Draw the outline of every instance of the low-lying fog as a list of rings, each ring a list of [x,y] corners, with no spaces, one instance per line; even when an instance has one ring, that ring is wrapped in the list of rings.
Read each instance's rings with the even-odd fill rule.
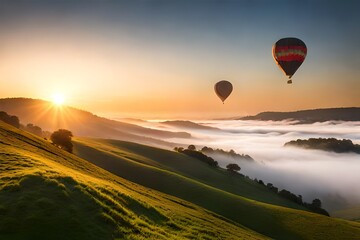
[[[193,144],[200,148],[205,146],[227,150],[232,149],[241,154],[247,154],[255,159],[256,163],[247,163],[243,161],[237,161],[242,173],[253,178],[261,179],[266,183],[270,182],[280,189],[286,189],[298,195],[302,195],[304,200],[308,202],[315,198],[320,198],[323,203],[323,207],[331,211],[344,208],[353,205],[360,205],[360,155],[347,153],[341,154],[316,150],[308,150],[291,147],[284,147],[285,143],[291,140],[302,139],[313,137],[334,137],[340,139],[350,139],[355,143],[360,144],[360,122],[331,122],[308,124],[294,124],[294,122],[252,121],[225,120],[221,121],[197,121],[198,124],[218,128],[213,130],[191,129],[178,126],[174,127],[156,122],[146,122],[147,127],[173,131],[187,131],[194,137],[190,139],[168,139],[170,141],[188,145]],[[222,168],[234,160],[220,155],[215,157]]]

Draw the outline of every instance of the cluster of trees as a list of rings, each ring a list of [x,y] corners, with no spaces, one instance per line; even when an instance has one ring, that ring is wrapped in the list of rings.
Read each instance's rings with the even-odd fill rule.
[[[44,133],[40,127],[35,125],[31,123],[27,124],[28,125],[23,125],[20,123],[20,119],[16,116],[12,116],[6,113],[7,112],[0,111],[0,121],[2,121],[17,128],[24,130],[39,136],[42,137],[44,136]]]
[[[187,149],[185,149],[181,147],[175,147],[174,150],[180,153],[182,153],[195,158],[203,162],[204,162],[213,167],[218,167],[218,162],[213,159],[214,158],[209,157],[201,152],[196,150],[196,147],[193,145],[189,145]]]
[[[235,151],[231,149],[230,151],[226,151],[222,149],[214,149],[210,147],[204,146],[200,151],[205,153],[212,154],[217,153],[225,155],[233,158],[237,158],[246,160],[250,161],[254,161],[254,159],[248,155],[244,154],[239,154],[235,152]]]
[[[212,158],[206,155],[202,151],[197,151],[195,145],[189,145],[186,150],[182,147],[175,147],[174,150],[180,153],[182,153],[195,158],[199,160],[208,164],[213,167],[218,167],[218,162],[216,161]],[[230,172],[235,173],[240,171],[241,169],[239,165],[234,163],[233,163],[226,165],[226,169]]]
[[[328,216],[330,216],[328,212],[324,209],[322,208],[322,204],[320,200],[321,199],[315,199],[311,202],[313,203],[307,203],[305,202],[302,204],[313,212]]]
[[[312,203],[308,203],[304,201],[303,200],[301,195],[296,195],[285,189],[283,189],[279,191],[277,187],[276,187],[271,183],[267,183],[266,187],[283,198],[287,199],[300,205],[305,207],[313,212],[328,216],[329,216],[329,214],[326,210],[322,208],[322,205],[321,200],[317,199],[313,199]],[[265,185],[263,181],[261,180],[257,180],[255,177],[254,181],[260,184],[265,186]]]
[[[20,128],[20,121],[18,117],[16,116],[12,116],[7,114],[6,112],[0,111],[0,120],[4,122],[17,128]]]
[[[343,121],[360,121],[360,107],[351,107],[349,108],[334,108],[322,109],[306,110],[291,112],[264,112],[260,113],[255,116],[249,116],[240,118],[240,120],[262,120],[266,121],[270,120],[277,121],[288,120],[288,119],[301,121],[299,123],[310,123],[330,121],[334,120]]]
[[[37,135],[41,137],[42,137],[49,132],[44,132],[40,127],[30,123],[24,126],[20,124],[20,121],[18,117],[9,115],[6,112],[0,111],[0,120],[17,128],[20,128],[33,134]],[[72,139],[73,135],[71,131],[64,129],[58,129],[60,130],[56,131],[51,134],[50,139],[54,145],[62,149],[71,153],[72,153],[73,149]]]
[[[25,126],[21,126],[21,130],[22,129],[31,133],[38,136],[43,137],[43,130],[41,129],[42,128],[31,123],[30,123]]]
[[[279,197],[280,196],[287,199],[300,205],[303,205],[304,201],[303,203],[302,196],[300,195],[296,195],[285,189],[284,189],[278,192]]]
[[[331,151],[339,153],[350,152],[360,153],[360,145],[356,144],[353,144],[352,140],[346,139],[339,140],[335,138],[310,138],[308,139],[301,139],[293,140],[289,142],[285,143],[285,146],[292,146],[305,148],[310,149],[317,149],[327,151]]]
[[[255,178],[254,181],[261,185],[268,188],[268,189],[281,197],[289,200],[300,205],[305,207],[311,211],[317,213],[329,216],[329,214],[324,208],[323,210],[321,202],[319,199],[315,199],[310,203],[303,201],[302,196],[294,194],[289,191],[285,189],[280,190],[271,183],[266,184],[261,180]],[[202,151],[198,151],[194,145],[189,145],[186,149],[182,147],[175,147],[174,150],[180,153],[182,153],[200,160],[214,167],[218,167],[218,162],[203,153],[203,149],[205,148],[204,152],[208,151],[214,151],[213,149],[205,147],[200,150]],[[231,163],[226,166],[227,171],[234,173],[238,173],[241,169],[240,165],[233,163]],[[229,151],[228,154],[234,154],[234,151]],[[237,174],[240,176],[245,176],[241,174]],[[246,178],[250,179],[247,175]]]

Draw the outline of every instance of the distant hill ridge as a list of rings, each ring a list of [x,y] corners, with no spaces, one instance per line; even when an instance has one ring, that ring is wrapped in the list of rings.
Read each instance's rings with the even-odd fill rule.
[[[4,99],[0,99],[0,111],[4,111],[9,114],[17,116],[21,119],[22,123],[32,123],[40,127],[45,130],[52,131],[62,128],[68,129],[78,136],[109,138],[131,141],[158,146],[172,146],[172,144],[164,140],[172,138],[190,138],[191,134],[184,132],[174,132],[147,128],[134,124],[112,120],[98,116],[86,111],[67,106],[56,107],[53,103],[44,100],[25,98],[8,98]]]
[[[163,124],[172,126],[176,127],[183,128],[202,130],[219,130],[218,128],[202,125],[194,122],[181,120],[174,120],[172,121],[168,121],[160,122]]]
[[[325,151],[329,151],[339,153],[344,153],[351,152],[355,153],[360,154],[360,145],[358,144],[354,144],[351,140],[347,139],[342,139],[342,140],[334,138],[311,138],[307,139],[299,139],[290,141],[284,144],[284,146],[291,146],[303,148],[308,149],[316,149]]]
[[[268,120],[276,121],[280,121],[289,119],[293,120],[297,120],[303,123],[309,123],[331,121],[360,121],[360,107],[347,107],[345,108],[328,108],[320,109],[304,110],[289,112],[262,112],[254,116],[249,116],[243,117],[237,120],[257,120],[270,121]]]

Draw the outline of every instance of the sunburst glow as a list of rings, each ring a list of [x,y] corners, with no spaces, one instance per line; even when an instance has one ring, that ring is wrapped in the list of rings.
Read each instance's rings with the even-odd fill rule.
[[[60,106],[64,104],[65,100],[65,99],[64,95],[63,95],[59,93],[55,94],[53,96],[53,103],[56,105]]]

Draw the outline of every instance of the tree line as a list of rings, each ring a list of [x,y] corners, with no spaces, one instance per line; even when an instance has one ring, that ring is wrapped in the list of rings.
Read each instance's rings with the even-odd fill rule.
[[[310,203],[304,202],[301,195],[297,195],[285,189],[280,190],[271,183],[265,184],[261,179],[260,181],[256,177],[253,181],[268,188],[269,190],[273,192],[279,196],[295,203],[299,205],[303,206],[313,212],[328,216],[330,215],[326,210],[322,208],[322,204],[320,199],[315,199]],[[208,164],[213,167],[219,168],[218,162],[212,158],[204,154],[202,150],[198,151],[194,145],[189,145],[187,148],[179,147],[174,148],[175,151],[181,153],[199,160]],[[231,173],[239,173],[241,167],[235,163],[231,163],[226,166],[226,170]],[[245,177],[251,180],[251,178],[242,174],[235,174],[241,177]]]
[[[237,158],[250,161],[254,161],[254,159],[250,156],[246,154],[241,154],[237,153],[232,149],[228,151],[219,148],[215,149],[214,149],[210,147],[204,146],[200,151],[205,153],[206,154],[222,154],[226,156],[228,156],[232,158]]]
[[[322,204],[320,199],[315,199],[310,203],[304,202],[301,195],[297,195],[285,189],[280,190],[271,183],[266,184],[261,180],[259,180],[255,178],[254,181],[261,185],[265,186],[273,192],[277,194],[281,197],[289,200],[300,205],[305,207],[313,212],[328,216],[329,216],[329,214],[326,210],[322,208]]]
[[[4,122],[17,128],[20,128],[20,122],[18,117],[16,116],[12,116],[7,114],[6,112],[0,111],[0,120]]]
[[[304,148],[309,149],[317,149],[327,151],[332,151],[338,153],[352,152],[360,154],[360,145],[358,144],[354,144],[351,140],[347,139],[342,139],[342,140],[334,138],[311,138],[307,139],[301,139],[293,140],[288,142],[283,146],[292,146]]]
[[[50,134],[49,132],[45,131],[42,130],[42,128],[31,123],[24,125],[21,124],[19,118],[16,116],[12,116],[6,113],[7,112],[0,111],[0,121],[2,121],[8,124],[17,128],[31,133],[40,137],[42,137],[50,135],[50,139],[53,145],[54,145],[68,152],[72,153],[73,149],[72,139],[73,135],[71,131],[64,129],[60,129]],[[45,140],[47,140],[46,137]]]

